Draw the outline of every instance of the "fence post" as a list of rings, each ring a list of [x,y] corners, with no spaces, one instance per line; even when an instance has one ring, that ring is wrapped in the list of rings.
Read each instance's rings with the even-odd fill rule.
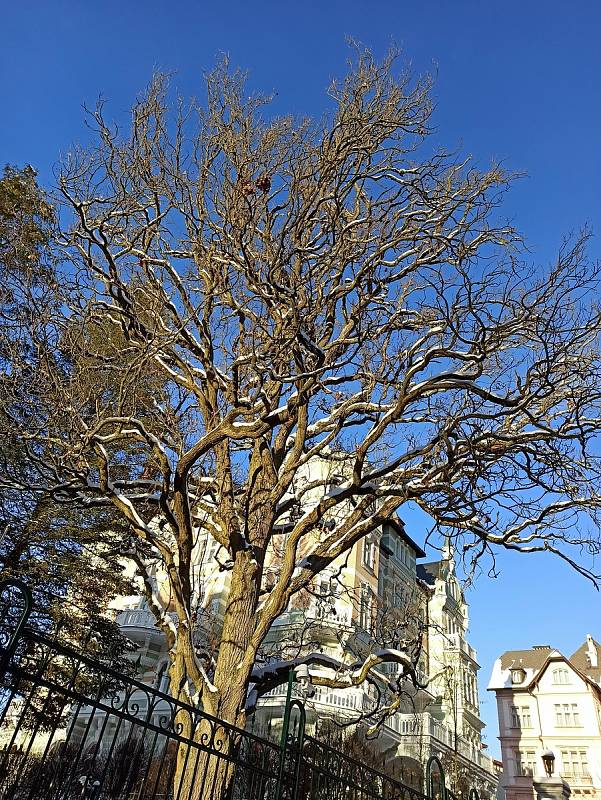
[[[299,709],[300,718],[298,734],[298,752],[294,768],[294,778],[292,786],[292,795],[290,800],[295,800],[298,792],[304,735],[306,722],[306,711],[302,702],[297,699],[291,699],[292,695],[294,679],[294,671],[292,667],[289,672],[282,732],[280,742],[280,757],[275,796],[275,800],[281,800],[283,796],[284,782],[284,777],[290,725],[291,713],[294,707]]]
[[[303,703],[299,700],[295,698],[290,705],[291,709],[296,706],[299,710],[300,717],[297,741],[297,754],[293,786],[291,800],[296,800],[298,793],[302,763],[303,747],[304,738],[306,723],[306,711]]]
[[[18,579],[8,579],[0,582],[0,597],[9,589],[16,589],[23,599],[23,609],[16,625],[4,646],[0,641],[0,676],[3,675],[15,650],[24,627],[31,613],[33,602],[32,594],[28,586],[22,581]]]
[[[440,776],[441,800],[447,800],[447,796],[445,780],[445,773],[439,758],[433,755],[428,760],[426,768],[426,793],[429,800],[434,800],[435,795],[434,792],[432,769],[433,765],[435,765]]]

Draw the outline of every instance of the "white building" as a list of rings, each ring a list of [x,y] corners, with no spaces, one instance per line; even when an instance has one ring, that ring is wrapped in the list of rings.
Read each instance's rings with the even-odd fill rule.
[[[447,547],[440,561],[418,565],[418,574],[430,589],[427,608],[428,616],[429,690],[434,697],[427,711],[435,721],[443,723],[450,735],[442,760],[451,783],[464,789],[470,784],[476,784],[481,793],[491,793],[494,787],[489,774],[494,771],[491,759],[484,751],[481,736],[484,724],[480,717],[478,686],[479,667],[476,650],[468,642],[469,608],[456,573],[451,547]]]
[[[507,800],[531,800],[533,795],[532,776],[545,774],[540,755],[550,749],[555,757],[554,774],[558,774],[571,786],[572,796],[601,797],[601,647],[588,634],[584,643],[569,659],[549,646],[537,646],[527,650],[507,651],[496,661],[488,689],[496,693],[500,738],[504,771],[503,781]]]

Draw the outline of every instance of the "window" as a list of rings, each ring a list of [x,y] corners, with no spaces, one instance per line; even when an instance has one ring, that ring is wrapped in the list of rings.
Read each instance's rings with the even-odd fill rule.
[[[446,633],[453,634],[459,633],[459,625],[457,621],[454,617],[445,614],[444,621]]]
[[[556,727],[579,727],[580,723],[579,712],[577,704],[572,703],[572,704],[565,703],[563,704],[554,704],[555,714]]]
[[[329,594],[329,581],[326,579],[322,579],[318,586],[318,593],[320,596],[317,601],[316,608],[316,616],[321,619],[327,614],[326,599]]]
[[[475,707],[478,707],[479,703],[478,698],[478,690],[476,677],[472,674],[470,677],[471,691],[472,698],[472,702]],[[529,708],[528,713],[529,715]]]
[[[336,610],[337,586],[335,577],[324,575],[316,586],[316,594],[319,596],[316,598],[315,609],[317,618],[321,619],[329,615],[336,615]]]
[[[368,535],[363,541],[363,565],[373,572],[375,565],[375,558],[376,548],[375,537],[372,535]]]
[[[516,728],[532,728],[531,718],[531,714],[529,706],[517,706],[513,705],[511,708],[511,727]]]
[[[536,755],[535,751],[529,751],[531,750],[525,752],[523,762],[523,774],[530,776],[534,775],[537,770],[536,759]]]
[[[415,553],[412,548],[397,537],[394,546],[394,554],[397,560],[400,562],[412,572],[415,570]]]
[[[552,673],[553,684],[560,684],[564,685],[570,683],[569,676],[569,671],[566,669],[555,669]]]
[[[513,669],[511,672],[511,682],[514,684],[521,684],[525,680],[526,674],[523,669]]]
[[[215,558],[220,546],[219,542],[215,539],[212,536],[208,535],[205,540],[204,545],[204,552],[201,560],[205,563],[209,563]]]
[[[366,584],[362,584],[361,589],[359,611],[359,626],[368,631],[372,629],[373,619],[374,596],[370,586]]]
[[[477,692],[475,676],[471,672],[463,671],[463,697],[465,702],[473,707],[477,707]]]
[[[589,776],[588,757],[586,750],[561,750],[562,770],[562,775],[572,777],[585,776]]]
[[[403,583],[399,582],[395,582],[393,585],[392,602],[393,608],[402,608],[405,606],[404,587]]]
[[[519,777],[532,776],[537,771],[536,756],[536,752],[531,750],[523,751],[515,750],[515,763],[516,767],[515,771],[515,775]]]

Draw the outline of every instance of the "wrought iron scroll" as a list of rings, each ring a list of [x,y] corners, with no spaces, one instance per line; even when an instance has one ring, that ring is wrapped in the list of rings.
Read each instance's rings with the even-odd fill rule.
[[[3,675],[14,652],[31,613],[33,603],[31,591],[25,583],[17,579],[8,579],[0,582],[0,601],[2,608],[0,615],[0,676]],[[14,590],[21,599],[21,603],[12,604]]]

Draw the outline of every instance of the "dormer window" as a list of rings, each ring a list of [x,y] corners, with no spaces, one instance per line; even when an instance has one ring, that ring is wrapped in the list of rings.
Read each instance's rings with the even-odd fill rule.
[[[520,668],[511,670],[511,680],[512,684],[516,684],[518,685],[523,683],[525,679],[526,675],[524,670]]]

